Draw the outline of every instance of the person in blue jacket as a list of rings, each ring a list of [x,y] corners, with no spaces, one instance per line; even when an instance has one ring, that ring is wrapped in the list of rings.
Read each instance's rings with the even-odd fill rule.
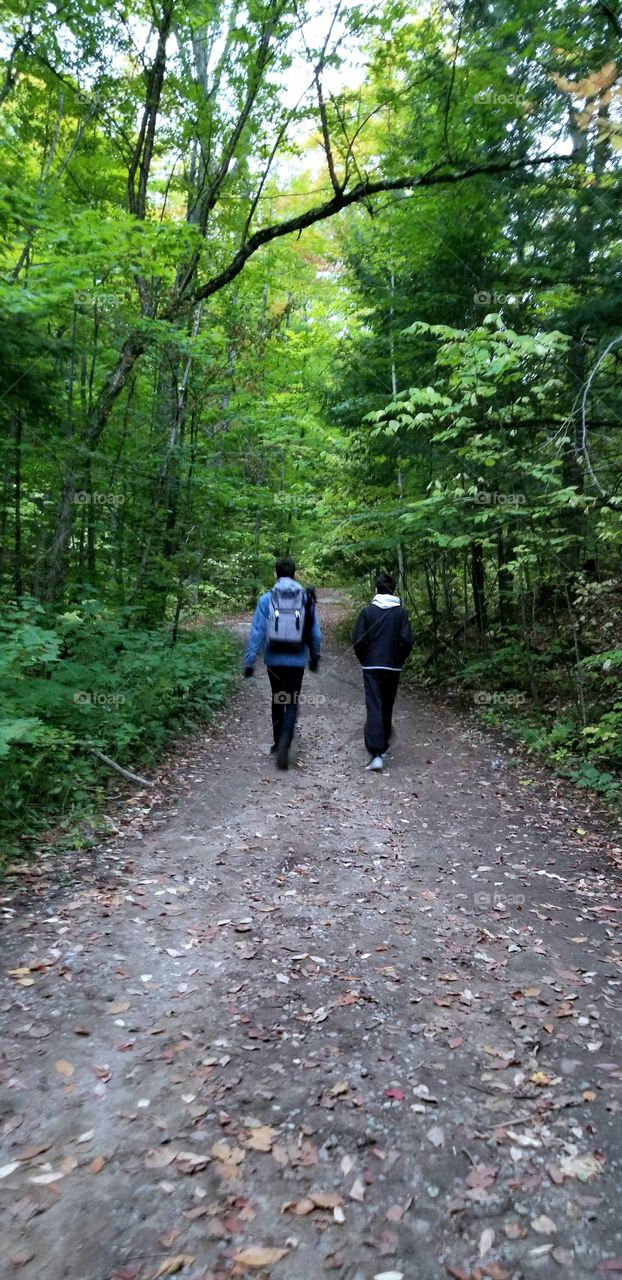
[[[251,677],[254,673],[254,665],[262,649],[271,687],[272,699],[272,723],[274,742],[270,752],[276,754],[277,766],[282,769],[288,769],[290,749],[298,713],[298,701],[307,662],[311,671],[316,672],[320,661],[321,633],[315,610],[315,591],[311,588],[304,589],[295,579],[296,567],[293,559],[286,557],[277,560],[275,568],[275,588],[260,595],[254,614],[244,662],[244,676]],[[304,618],[299,644],[289,643],[287,648],[274,639],[270,642],[270,632],[274,630],[274,610],[281,600],[286,604],[288,600],[298,601],[302,599]]]

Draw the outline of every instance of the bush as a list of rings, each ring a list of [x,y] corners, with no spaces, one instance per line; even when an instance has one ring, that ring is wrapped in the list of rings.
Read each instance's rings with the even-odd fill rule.
[[[226,632],[205,629],[181,630],[173,646],[168,628],[152,631],[132,629],[129,618],[110,615],[89,601],[76,612],[51,617],[39,604],[31,602],[6,612],[0,624],[0,700],[3,709],[0,721],[0,827],[14,847],[17,836],[33,836],[45,825],[98,806],[104,774],[91,747],[128,766],[154,761],[171,732],[210,717],[229,691],[237,663],[237,642]]]

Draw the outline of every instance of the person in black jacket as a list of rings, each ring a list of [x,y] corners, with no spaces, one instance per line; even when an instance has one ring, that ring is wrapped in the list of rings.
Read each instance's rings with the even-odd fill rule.
[[[392,713],[402,667],[414,644],[414,639],[408,615],[395,591],[396,581],[389,573],[381,573],[376,578],[376,594],[369,605],[362,610],[357,620],[353,636],[354,651],[362,667],[366,705],[365,744],[372,757],[366,767],[370,771],[382,771],[392,731]]]

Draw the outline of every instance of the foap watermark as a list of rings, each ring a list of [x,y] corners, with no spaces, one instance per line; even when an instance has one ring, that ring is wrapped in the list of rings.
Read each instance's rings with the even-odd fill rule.
[[[516,493],[507,493],[496,491],[490,491],[480,490],[472,494],[466,496],[467,500],[471,500],[475,505],[488,506],[519,506],[525,504],[526,498],[524,494]]]
[[[125,495],[116,493],[107,493],[99,491],[89,492],[83,491],[79,491],[74,494],[73,503],[81,505],[122,506],[125,502]]]
[[[484,891],[478,891],[474,893],[473,898],[475,906],[483,909],[490,908],[496,910],[501,910],[514,907],[521,908],[525,902],[525,894],[510,893],[506,894],[500,889],[496,889],[492,892]]]
[[[473,95],[473,101],[478,104],[492,106],[512,106],[523,110],[528,104],[528,98],[523,94],[510,90],[500,90],[491,86],[487,88],[479,91]]]
[[[512,294],[507,294],[496,291],[479,290],[474,292],[473,299],[476,306],[501,306],[508,303],[512,304],[517,301],[516,296]]]
[[[306,694],[302,692],[281,690],[274,693],[272,700],[275,705],[280,706],[286,706],[291,704],[300,705],[320,706],[326,703],[326,699],[325,695],[318,693],[314,693]]]
[[[82,690],[77,692],[73,695],[73,702],[78,705],[93,705],[101,707],[117,707],[125,704],[126,700],[125,696],[120,693],[106,693],[99,691],[86,691]]]
[[[477,690],[473,692],[473,701],[475,705],[484,706],[520,706],[525,704],[527,700],[525,692],[507,692],[499,691],[491,692],[483,690]]]
[[[122,285],[115,289],[107,285],[76,289],[73,296],[75,306],[84,306],[96,302],[103,306],[116,306],[126,303],[132,302],[133,298],[132,288],[128,285]]]

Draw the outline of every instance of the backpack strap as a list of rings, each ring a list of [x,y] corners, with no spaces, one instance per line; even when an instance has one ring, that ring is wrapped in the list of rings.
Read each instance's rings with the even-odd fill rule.
[[[271,592],[272,607],[275,615],[275,631],[278,631],[278,622],[280,614],[280,602],[278,589],[274,587]]]
[[[315,591],[313,587],[307,587],[303,593],[303,606],[305,610],[305,622],[303,632],[303,643],[309,645],[312,628],[315,615],[316,595]]]

